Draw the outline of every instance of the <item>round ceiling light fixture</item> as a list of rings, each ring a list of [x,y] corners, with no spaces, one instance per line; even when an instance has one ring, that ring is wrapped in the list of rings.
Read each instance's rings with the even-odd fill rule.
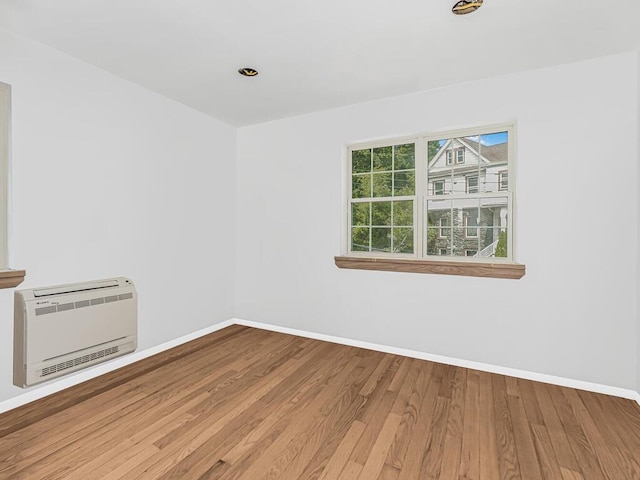
[[[238,69],[238,73],[244,76],[249,77],[253,77],[258,75],[258,71],[255,69],[248,67],[245,67]]]
[[[463,15],[468,14],[474,12],[482,6],[484,0],[460,0],[452,7],[452,12],[457,15]]]

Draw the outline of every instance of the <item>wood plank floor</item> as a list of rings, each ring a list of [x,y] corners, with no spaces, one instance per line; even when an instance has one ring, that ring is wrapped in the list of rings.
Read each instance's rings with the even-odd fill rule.
[[[640,479],[640,406],[628,400],[250,328],[234,326],[215,333],[196,350],[142,369],[140,374],[103,389],[42,419],[17,410],[13,428],[0,429],[0,479],[111,479],[328,480],[508,479],[609,480]]]

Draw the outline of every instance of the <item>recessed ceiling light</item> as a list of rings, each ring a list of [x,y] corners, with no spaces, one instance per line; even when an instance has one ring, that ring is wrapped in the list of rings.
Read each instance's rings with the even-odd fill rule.
[[[460,0],[452,7],[452,12],[457,15],[462,15],[474,12],[483,4],[483,0]]]
[[[251,77],[257,76],[258,75],[258,71],[252,68],[248,67],[244,67],[237,70],[239,71],[237,72],[244,76]]]

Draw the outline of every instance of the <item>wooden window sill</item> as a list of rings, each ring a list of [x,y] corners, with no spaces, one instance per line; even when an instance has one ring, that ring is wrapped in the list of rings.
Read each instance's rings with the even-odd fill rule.
[[[335,256],[335,265],[340,268],[399,272],[422,273],[452,275],[514,279],[521,279],[525,273],[525,265],[514,263],[499,263],[442,261],[418,259],[400,259],[372,257],[357,257]]]
[[[25,270],[0,270],[0,289],[9,288],[13,288],[17,286],[23,282],[26,274]]]

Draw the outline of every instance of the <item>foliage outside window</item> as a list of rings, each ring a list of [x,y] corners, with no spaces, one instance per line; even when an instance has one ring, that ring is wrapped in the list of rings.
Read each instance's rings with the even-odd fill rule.
[[[513,141],[514,129],[512,125],[498,126],[424,136],[417,138],[353,146],[349,148],[350,189],[349,204],[348,254],[357,256],[462,259],[478,261],[513,260],[512,224],[513,198]]]
[[[351,233],[351,251],[402,253],[415,253],[414,221],[415,217],[415,144],[410,143],[354,150],[351,157],[351,199],[350,203]]]

